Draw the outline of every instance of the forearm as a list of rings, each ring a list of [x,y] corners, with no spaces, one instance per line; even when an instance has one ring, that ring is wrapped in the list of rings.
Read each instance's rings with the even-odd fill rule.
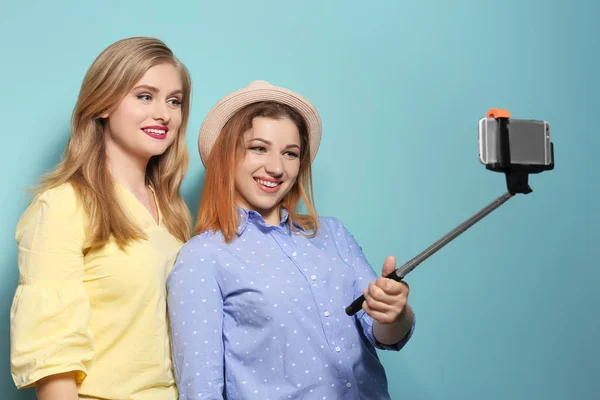
[[[385,345],[394,345],[400,341],[408,334],[412,327],[414,319],[414,314],[412,308],[407,304],[397,320],[394,322],[387,324],[382,324],[375,320],[373,322],[373,335],[377,341]]]
[[[72,371],[67,373],[54,375],[44,378],[37,382],[36,387],[37,395],[39,400],[77,400],[79,399],[77,387],[75,379],[75,375]]]

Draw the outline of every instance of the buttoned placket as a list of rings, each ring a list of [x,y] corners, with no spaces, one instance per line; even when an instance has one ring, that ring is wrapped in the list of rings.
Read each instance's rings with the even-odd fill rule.
[[[315,267],[314,263],[301,258],[300,251],[291,236],[299,235],[299,233],[291,233],[281,226],[268,228],[269,234],[279,247],[284,254],[290,259],[297,269],[304,277],[313,299],[314,304],[319,313],[319,318],[326,338],[328,343],[329,350],[335,353],[335,358],[338,362],[335,366],[343,378],[340,384],[345,390],[344,398],[354,398],[358,394],[351,388],[356,387],[356,384],[352,370],[344,361],[344,352],[343,343],[337,342],[342,331],[340,325],[332,316],[330,309],[329,296],[325,286],[314,271],[311,272],[309,267]]]

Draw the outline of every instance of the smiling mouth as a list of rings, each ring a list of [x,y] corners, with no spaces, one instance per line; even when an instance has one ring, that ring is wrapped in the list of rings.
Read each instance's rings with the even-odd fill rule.
[[[255,181],[260,184],[269,188],[274,188],[282,184],[281,180],[280,182],[268,181],[256,178],[254,178]]]
[[[146,128],[142,128],[142,130],[146,133],[154,135],[163,136],[167,134],[167,129]]]

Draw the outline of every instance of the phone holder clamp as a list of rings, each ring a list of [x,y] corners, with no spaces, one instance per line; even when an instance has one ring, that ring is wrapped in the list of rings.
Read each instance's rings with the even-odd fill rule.
[[[506,178],[507,190],[511,195],[520,194],[528,194],[533,191],[528,183],[529,174],[536,174],[548,170],[554,169],[554,150],[553,143],[550,144],[552,156],[550,165],[536,165],[512,164],[511,159],[509,134],[510,128],[510,115],[509,111],[503,109],[493,108],[488,111],[487,116],[496,119],[499,125],[499,147],[498,162],[485,166],[489,170],[504,173]]]

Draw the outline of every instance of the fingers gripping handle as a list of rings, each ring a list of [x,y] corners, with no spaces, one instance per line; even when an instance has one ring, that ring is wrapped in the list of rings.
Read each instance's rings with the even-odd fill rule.
[[[350,316],[354,315],[362,309],[362,305],[365,300],[365,299],[364,295],[361,295],[361,296],[353,301],[351,305],[346,308],[346,314]],[[403,279],[398,274],[398,273],[401,269],[396,269],[395,271],[385,277],[399,282]]]

